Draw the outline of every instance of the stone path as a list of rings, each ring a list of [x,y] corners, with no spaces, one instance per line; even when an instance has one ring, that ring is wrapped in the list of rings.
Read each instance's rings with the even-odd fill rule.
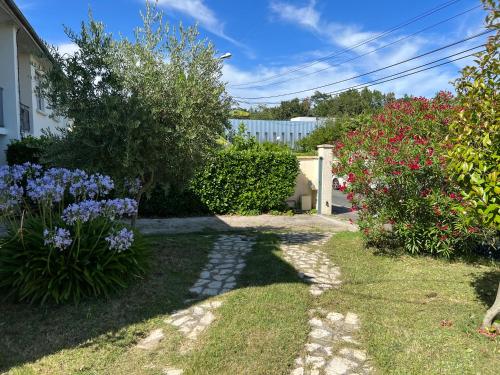
[[[243,216],[233,215],[223,215],[199,217],[175,218],[152,219],[146,218],[137,219],[137,228],[144,234],[158,234],[181,233],[200,232],[204,230],[209,229],[216,231],[239,231],[243,230],[274,231],[325,231],[329,232],[348,231],[358,231],[357,226],[351,224],[346,220],[341,220],[331,216],[297,214],[293,216],[277,215]]]
[[[358,348],[359,343],[351,336],[359,329],[359,320],[356,314],[350,312],[345,315],[335,312],[330,312],[320,309],[314,309],[310,312],[310,318],[309,322],[311,330],[302,355],[296,359],[296,367],[291,371],[291,375],[316,375],[369,374],[373,371],[365,351]],[[329,289],[340,286],[340,271],[319,248],[329,240],[332,236],[320,233],[288,233],[279,235],[282,241],[281,246],[285,259],[293,265],[299,272],[299,276],[310,284],[310,291],[312,295],[317,297]]]
[[[229,291],[236,286],[236,279],[246,265],[244,258],[252,249],[255,242],[252,237],[237,235],[220,235],[214,244],[213,249],[208,255],[209,260],[200,274],[199,278],[189,291],[197,296],[186,302],[192,302],[205,297],[215,296]],[[174,313],[164,322],[177,328],[189,340],[180,349],[181,354],[189,351],[197,338],[215,319],[214,311],[224,303],[218,299],[197,304]],[[164,337],[163,329],[155,329],[144,339],[139,342],[136,347],[140,349],[150,350],[156,348]],[[180,369],[170,367],[163,370],[165,375],[180,375],[184,371]]]
[[[186,309],[181,310],[171,315],[169,319],[165,320],[165,323],[170,324],[179,329],[179,331],[185,335],[189,342],[181,348],[181,352],[187,352],[191,347],[191,343],[195,341],[201,332],[202,332],[216,319],[213,311],[222,305],[222,301],[212,301],[196,305]]]
[[[214,244],[214,248],[209,255],[209,261],[201,272],[198,280],[189,291],[200,296],[213,296],[221,294],[233,289],[236,285],[236,278],[241,272],[246,264],[244,258],[248,252],[250,252],[254,243],[253,239],[247,236],[235,235],[224,235],[219,237]]]
[[[296,359],[296,367],[291,373],[291,375],[317,375],[321,374],[330,375],[353,374],[370,374],[373,370],[369,361],[368,362],[366,351],[359,349],[359,344],[352,336],[359,328],[359,321],[357,315],[352,313],[343,314],[330,312],[320,309],[315,309],[310,311],[310,318],[309,322],[311,329],[305,348],[304,353]]]
[[[331,234],[313,233],[288,233],[279,235],[282,241],[281,248],[283,252],[285,260],[291,263],[299,272],[299,276],[311,285],[310,292],[315,296],[321,295],[326,290],[334,287],[340,285],[341,281],[339,280],[340,274],[339,268],[333,265],[329,259],[318,247],[323,245],[331,238]]]

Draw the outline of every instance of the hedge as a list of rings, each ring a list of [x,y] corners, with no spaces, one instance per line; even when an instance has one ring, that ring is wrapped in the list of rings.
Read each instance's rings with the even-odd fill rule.
[[[41,162],[40,158],[47,143],[46,138],[36,138],[32,136],[28,136],[20,140],[12,140],[8,145],[6,151],[6,157],[8,165],[22,164],[26,162],[30,162],[36,164],[40,164]]]
[[[289,152],[283,151],[268,151],[257,148],[241,151],[232,149],[228,149],[218,152],[207,164],[202,171],[198,172],[193,180],[191,189],[204,205],[213,213],[260,213],[284,208],[286,199],[294,193],[295,182],[299,169],[299,164],[297,158]]]

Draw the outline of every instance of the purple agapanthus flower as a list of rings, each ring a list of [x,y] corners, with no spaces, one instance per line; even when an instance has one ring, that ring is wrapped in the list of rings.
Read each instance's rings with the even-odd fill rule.
[[[133,199],[128,198],[119,199],[107,200],[103,202],[103,211],[105,216],[112,219],[120,218],[126,216],[133,216],[137,214],[138,208],[137,201]]]
[[[27,179],[27,195],[34,201],[38,203],[47,202],[53,203],[54,202],[60,202],[64,195],[65,189],[65,185],[58,181],[53,177],[49,175],[45,175],[39,178],[31,179]]]
[[[49,229],[44,229],[43,236],[44,234],[44,244],[47,246],[52,246],[60,250],[63,250],[67,248],[72,244],[72,240],[70,231],[66,229],[57,227],[52,231],[47,230]]]
[[[78,170],[74,171],[73,179],[69,191],[76,199],[94,198],[106,196],[114,187],[114,183],[109,176],[99,174],[95,174],[88,176],[85,172]]]
[[[131,247],[134,240],[134,233],[126,228],[124,228],[119,231],[114,233],[109,234],[105,239],[108,243],[111,250],[115,250],[119,252],[125,251]]]
[[[94,219],[101,215],[102,209],[102,203],[97,201],[91,200],[85,200],[78,203],[74,203],[65,208],[62,215],[62,218],[67,224],[72,225],[78,222],[84,223]]]

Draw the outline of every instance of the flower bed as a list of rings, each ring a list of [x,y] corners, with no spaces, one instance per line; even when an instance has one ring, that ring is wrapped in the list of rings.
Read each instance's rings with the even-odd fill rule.
[[[0,243],[0,289],[4,290],[7,296],[20,300],[43,303],[49,300],[59,303],[71,300],[77,302],[83,297],[105,295],[119,288],[125,287],[131,279],[140,277],[145,273],[147,262],[147,249],[140,235],[127,227],[120,219],[137,214],[137,202],[132,199],[106,199],[114,188],[114,183],[109,177],[98,174],[89,175],[83,171],[54,168],[43,171],[40,165],[26,164],[0,168],[0,208],[3,221],[8,226],[7,235]]]

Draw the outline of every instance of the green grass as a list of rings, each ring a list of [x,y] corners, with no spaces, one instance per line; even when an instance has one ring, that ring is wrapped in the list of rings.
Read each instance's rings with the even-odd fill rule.
[[[345,312],[350,311],[358,313],[363,323],[360,339],[364,342],[380,373],[385,374],[497,374],[500,367],[500,340],[492,340],[480,335],[476,332],[487,306],[492,303],[500,275],[500,268],[495,264],[484,265],[453,262],[425,257],[392,257],[377,255],[371,251],[363,249],[359,234],[343,233],[335,236],[326,248],[332,260],[341,267],[343,284],[341,289],[325,293],[321,298],[320,304],[329,309]],[[443,320],[451,321],[451,327],[441,326]]]
[[[284,374],[289,372],[297,352],[301,349],[307,334],[307,312],[310,299],[307,286],[300,282],[295,270],[281,259],[276,236],[269,234],[257,234],[257,243],[247,259],[248,265],[240,276],[238,289],[217,298],[224,298],[224,305],[215,311],[217,319],[196,343],[195,349],[185,354],[180,354],[183,338],[179,332],[164,321],[174,310],[190,306],[183,303],[206,260],[206,256],[216,236],[212,234],[185,235],[154,237],[153,242],[155,246],[153,268],[147,279],[109,300],[85,301],[78,306],[42,307],[14,304],[0,305],[0,372],[5,371],[15,374],[161,374],[164,368],[172,366],[184,369],[184,374]],[[134,348],[135,344],[155,328],[163,328],[166,337],[155,351],[143,351]]]
[[[89,300],[78,305],[38,307],[20,304],[0,304],[0,371],[15,374],[161,374],[164,368],[171,366],[184,369],[184,374],[288,374],[293,367],[294,360],[303,348],[309,329],[307,311],[315,306],[341,312],[353,311],[361,316],[362,327],[357,338],[363,343],[381,374],[494,374],[500,365],[499,343],[477,334],[476,330],[487,305],[491,302],[500,271],[495,265],[477,265],[423,258],[380,256],[362,248],[360,236],[354,233],[336,234],[325,248],[332,260],[341,267],[343,283],[341,289],[328,291],[316,300],[311,297],[307,286],[298,279],[296,270],[282,260],[276,235],[246,232],[257,237],[257,242],[247,259],[247,266],[239,278],[238,288],[218,298],[225,301],[215,312],[217,319],[198,339],[191,351],[183,354],[179,351],[185,340],[179,332],[163,321],[175,310],[188,307],[183,301],[190,296],[188,289],[194,282],[207,259],[207,255],[217,234],[207,233],[151,237],[154,246],[152,270],[146,279],[108,300]],[[134,345],[156,327],[164,330],[165,338],[154,351],[137,350]],[[441,320],[453,321],[450,327],[441,327]]]

